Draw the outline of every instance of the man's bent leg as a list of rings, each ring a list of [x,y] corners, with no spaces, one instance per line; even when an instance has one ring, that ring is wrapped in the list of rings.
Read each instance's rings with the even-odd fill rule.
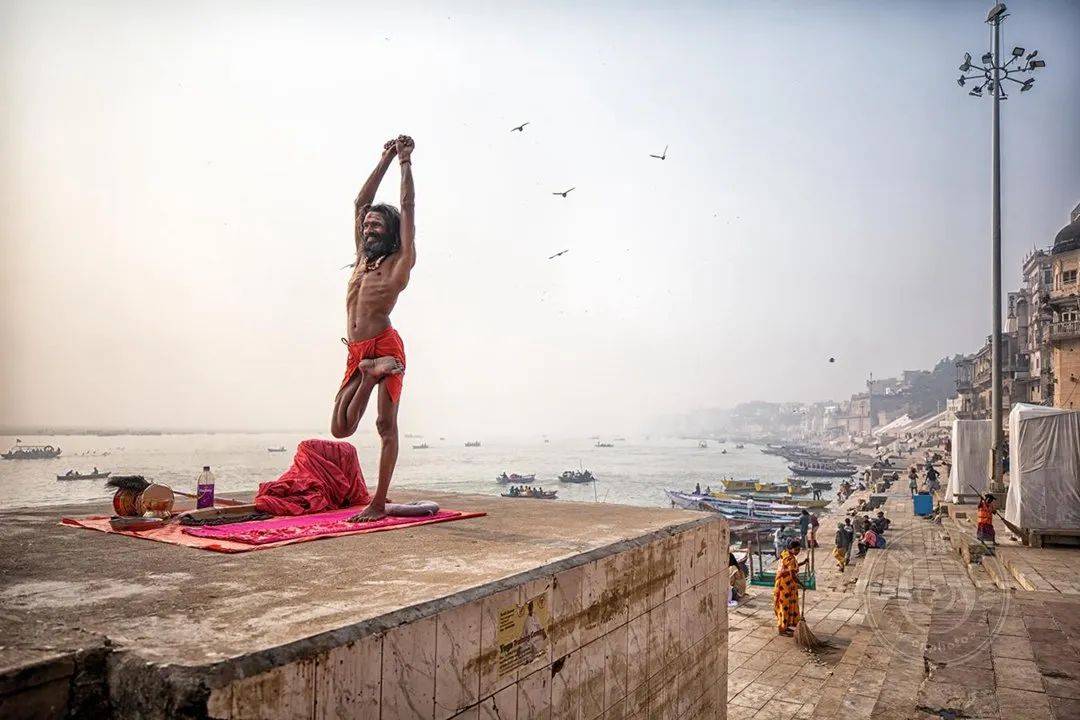
[[[367,405],[371,393],[378,382],[370,373],[357,372],[339,392],[336,398],[331,423],[331,434],[336,438],[340,439],[348,437],[355,433]]]
[[[378,394],[378,414],[376,425],[381,441],[381,449],[378,484],[375,494],[367,508],[349,520],[357,522],[368,522],[378,520],[386,516],[385,509],[386,498],[398,457],[399,441],[397,418],[399,404],[392,399],[385,383],[380,383]]]
[[[331,435],[340,439],[350,436],[355,432],[368,404],[371,392],[384,376],[401,372],[401,364],[392,357],[381,357],[376,359],[368,359],[362,360],[355,374],[339,391],[336,397],[331,423]]]

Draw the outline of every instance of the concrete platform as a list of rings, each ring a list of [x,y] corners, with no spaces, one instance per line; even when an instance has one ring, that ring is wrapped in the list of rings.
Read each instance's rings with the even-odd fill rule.
[[[432,499],[455,509],[487,511],[486,517],[400,530],[326,540],[238,555],[226,555],[61,526],[58,517],[108,511],[100,505],[11,510],[0,514],[0,717],[227,718],[562,718],[643,718],[654,708],[673,718],[724,718],[726,663],[727,528],[721,518],[683,511],[401,491],[394,500]]]

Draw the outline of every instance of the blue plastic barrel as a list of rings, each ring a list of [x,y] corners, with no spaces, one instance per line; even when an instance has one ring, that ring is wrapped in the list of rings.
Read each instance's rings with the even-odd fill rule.
[[[915,515],[925,516],[933,513],[933,498],[931,494],[927,493],[920,493],[913,496],[913,510]]]

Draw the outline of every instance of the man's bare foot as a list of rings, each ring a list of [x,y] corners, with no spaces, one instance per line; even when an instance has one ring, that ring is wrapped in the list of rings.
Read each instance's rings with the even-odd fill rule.
[[[371,503],[360,513],[349,518],[348,521],[360,523],[373,522],[380,520],[388,516],[383,505],[376,506],[374,503]]]
[[[392,356],[384,356],[372,360],[362,369],[374,379],[379,379],[388,375],[399,374],[404,371],[400,362]]]

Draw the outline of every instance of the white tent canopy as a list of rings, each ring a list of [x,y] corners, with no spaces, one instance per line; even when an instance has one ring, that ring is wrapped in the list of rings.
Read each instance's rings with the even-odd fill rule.
[[[1016,404],[1011,411],[1009,418],[1010,444],[1010,481],[1005,516],[1006,520],[1026,530],[1080,529],[1080,412],[1026,404]]]
[[[989,455],[992,443],[992,424],[990,420],[957,420],[953,422],[951,450],[952,463],[945,497],[951,502],[962,502],[964,496],[974,496],[977,492],[985,492],[990,481],[989,474]]]

